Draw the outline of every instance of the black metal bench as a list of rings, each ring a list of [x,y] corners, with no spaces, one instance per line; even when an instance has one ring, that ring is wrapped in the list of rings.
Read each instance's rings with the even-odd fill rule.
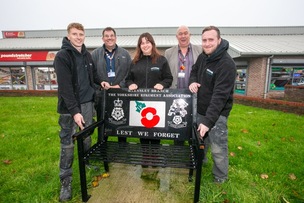
[[[193,97],[189,90],[166,89],[162,91],[158,91],[153,89],[140,89],[136,91],[130,91],[126,89],[112,89],[105,92],[100,103],[103,114],[96,122],[74,135],[77,140],[82,200],[86,203],[90,197],[87,191],[86,169],[85,164],[93,160],[98,160],[104,163],[105,170],[109,171],[109,162],[160,167],[184,168],[189,169],[189,181],[193,180],[193,171],[196,170],[195,177],[194,202],[198,202],[199,200],[204,144],[199,138],[196,130],[197,126],[193,120]],[[144,138],[166,140],[172,141],[165,144],[143,144],[137,143],[112,141],[105,139],[108,136],[113,136],[131,138]],[[84,152],[83,140],[90,135],[98,127],[98,141],[88,151]],[[173,140],[182,141],[186,143],[183,145],[174,144]]]

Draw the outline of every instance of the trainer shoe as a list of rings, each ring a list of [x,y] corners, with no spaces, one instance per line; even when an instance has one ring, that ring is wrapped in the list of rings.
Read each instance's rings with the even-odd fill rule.
[[[223,179],[215,178],[214,181],[214,183],[221,184],[227,181],[227,179]]]

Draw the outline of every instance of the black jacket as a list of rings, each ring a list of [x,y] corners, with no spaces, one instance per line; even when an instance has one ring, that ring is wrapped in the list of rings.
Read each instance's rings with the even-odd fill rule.
[[[125,87],[124,80],[129,70],[131,62],[131,58],[128,52],[128,51],[121,47],[117,46],[115,52],[114,58],[115,64],[115,77],[113,82],[111,83],[109,79],[107,74],[108,74],[106,66],[105,53],[105,45],[102,46],[94,50],[93,49],[92,55],[93,61],[99,75],[102,79],[102,81],[104,81],[108,82],[112,85],[118,85],[121,87]]]
[[[73,116],[78,113],[82,113],[81,112],[80,104],[83,102],[79,99],[81,98],[80,91],[85,91],[82,100],[88,100],[93,101],[94,91],[95,93],[94,83],[100,83],[101,81],[98,76],[95,68],[92,61],[91,55],[83,44],[82,48],[82,52],[80,53],[73,47],[67,37],[63,37],[62,46],[60,51],[56,55],[54,62],[54,66],[56,73],[57,77],[58,89],[58,99],[57,112],[61,114],[70,114]],[[80,67],[85,67],[89,75],[84,74],[89,77],[88,87],[86,87],[86,90],[83,90],[83,84],[79,84],[79,81],[84,81],[77,77],[85,77],[81,74],[78,74],[77,66]]]
[[[189,83],[198,82],[201,86],[198,91],[197,110],[198,113],[204,116],[202,123],[211,129],[215,123],[218,119],[220,115],[228,117],[233,105],[233,97],[234,87],[236,75],[236,66],[233,59],[231,57],[227,52],[229,45],[228,41],[222,39],[220,44],[215,51],[215,52],[208,56],[204,53],[200,54],[196,62],[193,66],[190,76]]]
[[[168,88],[172,85],[173,77],[171,73],[170,68],[166,59],[164,56],[160,56],[155,64],[152,64],[152,61],[150,56],[144,56],[135,64],[132,62],[129,73],[126,79],[126,84],[128,88],[130,85],[135,83],[138,87],[139,88],[152,88],[158,83],[164,86],[164,88]]]

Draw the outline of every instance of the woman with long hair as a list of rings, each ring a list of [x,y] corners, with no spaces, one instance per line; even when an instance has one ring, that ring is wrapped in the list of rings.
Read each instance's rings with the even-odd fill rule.
[[[140,35],[138,41],[135,56],[131,64],[129,73],[126,79],[126,84],[129,90],[135,90],[139,88],[153,88],[159,90],[170,87],[172,83],[173,79],[170,69],[169,65],[166,58],[160,54],[156,47],[155,41],[150,33],[144,33]],[[160,144],[160,140],[154,139],[140,138],[140,141],[143,146],[143,155],[146,160],[153,156],[157,156],[157,152],[149,150],[146,144],[150,144],[151,143],[156,144]],[[143,162],[143,167],[148,167]]]

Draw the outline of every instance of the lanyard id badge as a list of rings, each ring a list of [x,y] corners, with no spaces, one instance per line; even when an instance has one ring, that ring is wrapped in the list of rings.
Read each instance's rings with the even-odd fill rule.
[[[185,72],[179,72],[178,74],[178,78],[185,78]]]
[[[111,71],[113,70],[111,68],[109,73],[108,71],[108,77],[115,77],[115,72]]]
[[[185,78],[185,72],[183,71],[187,68],[183,65],[181,65],[180,68],[180,72],[178,72],[178,78]]]

